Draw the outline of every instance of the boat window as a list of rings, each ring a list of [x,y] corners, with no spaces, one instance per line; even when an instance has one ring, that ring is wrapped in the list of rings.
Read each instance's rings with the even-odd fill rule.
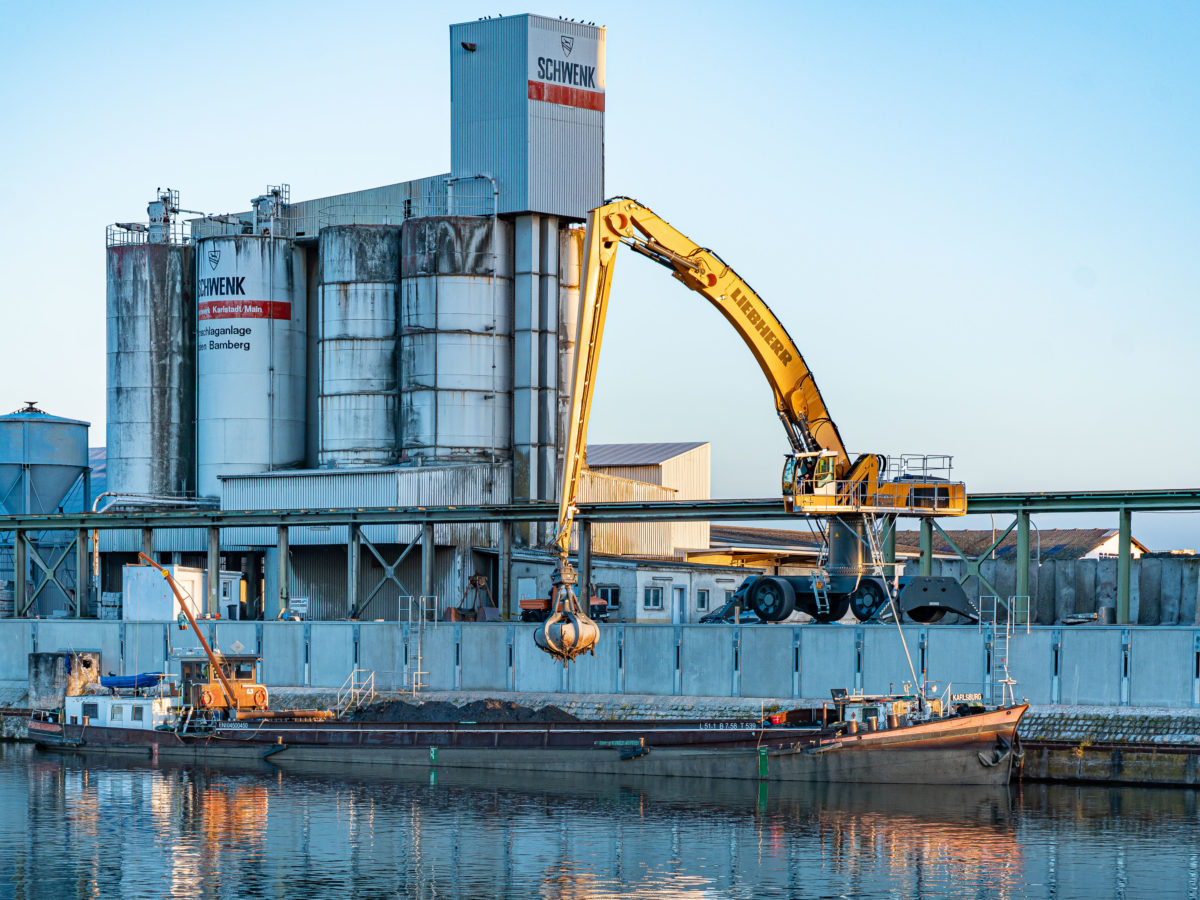
[[[123,706],[119,705],[112,705],[111,710],[110,721],[119,721],[123,720]]]
[[[144,720],[144,708],[141,706],[133,706],[131,716],[132,721],[136,721],[139,722]]]
[[[239,680],[254,680],[254,665],[251,661],[245,663],[239,663],[236,667],[234,677]]]
[[[78,717],[76,716],[71,716],[70,719],[70,724],[74,725],[78,724]]]
[[[83,703],[82,706],[81,715],[85,717],[98,718],[98,703]]]

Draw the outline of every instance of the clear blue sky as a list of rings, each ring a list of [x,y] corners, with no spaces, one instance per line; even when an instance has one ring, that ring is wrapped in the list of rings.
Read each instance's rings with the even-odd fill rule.
[[[180,189],[184,206],[212,211],[240,209],[268,183],[289,181],[298,199],[441,173],[449,168],[448,24],[487,15],[528,11],[593,20],[608,26],[607,192],[637,196],[735,266],[771,304],[803,351],[852,450],[953,452],[959,475],[978,490],[1197,487],[1200,271],[1200,5],[1193,3],[639,3],[513,8],[469,4],[217,3],[9,5],[0,39],[0,247],[5,273],[0,341],[0,412],[35,399],[50,412],[93,421],[92,444],[104,443],[104,225],[141,218],[156,185]],[[649,263],[630,257],[619,262],[592,431],[594,441],[712,440],[716,495],[771,496],[785,443],[757,366],[717,314]],[[1134,533],[1154,546],[1200,546],[1200,517],[1136,518]]]

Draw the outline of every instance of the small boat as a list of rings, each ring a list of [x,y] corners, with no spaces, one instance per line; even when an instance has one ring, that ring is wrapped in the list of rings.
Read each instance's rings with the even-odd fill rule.
[[[93,751],[200,762],[265,760],[283,768],[367,766],[377,770],[448,769],[742,779],[776,782],[1007,785],[1021,757],[1016,728],[1029,705],[1020,702],[998,707],[926,697],[923,692],[874,696],[836,691],[830,703],[751,720],[599,721],[559,722],[369,722],[338,719],[325,710],[270,710],[266,690],[256,681],[257,657],[223,655],[209,648],[197,631],[207,661],[183,662],[180,689],[149,688],[145,677],[107,687],[111,693],[67,697],[62,711],[35,714],[28,724],[28,737],[42,748]]]

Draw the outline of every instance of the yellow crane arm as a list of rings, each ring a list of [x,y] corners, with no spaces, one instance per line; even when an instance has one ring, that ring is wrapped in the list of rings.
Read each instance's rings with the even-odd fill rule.
[[[621,244],[671,269],[676,278],[709,300],[735,329],[756,358],[771,387],[776,408],[795,453],[826,451],[834,455],[837,479],[876,481],[880,463],[875,455],[860,457],[853,465],[808,366],[787,331],[760,296],[714,252],[698,245],[638,201],[620,197],[591,211],[586,224],[582,262],[580,323],[575,368],[556,539],[561,555],[567,552],[579,481],[584,461],[586,438],[598,360],[617,247]]]

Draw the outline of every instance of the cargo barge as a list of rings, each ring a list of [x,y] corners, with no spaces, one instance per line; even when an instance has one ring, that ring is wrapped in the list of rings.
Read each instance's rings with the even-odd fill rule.
[[[28,726],[29,739],[42,748],[108,753],[195,762],[268,760],[277,766],[318,763],[391,769],[431,768],[504,770],[513,772],[625,774],[654,776],[748,779],[788,782],[1007,785],[1021,756],[1016,731],[1027,705],[922,716],[914,698],[847,697],[833,706],[835,720],[824,723],[799,721],[813,710],[795,711],[780,722],[735,720],[502,723],[451,722],[389,723],[283,718],[248,720],[191,717],[168,699],[92,696],[85,700],[105,724],[67,713],[33,715]],[[912,714],[880,718],[879,709],[909,705]],[[139,704],[146,710],[136,722],[129,719]]]

